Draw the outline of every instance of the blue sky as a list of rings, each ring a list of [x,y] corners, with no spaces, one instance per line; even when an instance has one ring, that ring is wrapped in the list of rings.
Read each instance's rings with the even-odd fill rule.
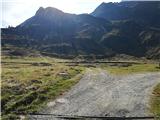
[[[34,15],[37,10],[40,6],[44,7],[48,7],[48,6],[57,8],[65,12],[78,14],[85,13],[91,13],[97,6],[103,2],[118,2],[121,0],[1,0],[1,5],[0,7],[2,12],[0,22],[0,27],[7,27],[8,25],[15,26],[16,26],[24,21]]]

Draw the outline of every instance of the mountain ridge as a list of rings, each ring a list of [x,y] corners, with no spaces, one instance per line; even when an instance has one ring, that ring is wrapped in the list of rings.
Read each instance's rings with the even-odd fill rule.
[[[39,8],[34,16],[28,19],[21,24],[14,28],[2,29],[2,48],[9,44],[15,46],[28,47],[43,52],[69,56],[70,55],[76,56],[79,55],[94,55],[96,56],[101,55],[107,57],[113,56],[117,54],[124,54],[138,57],[142,57],[160,59],[160,34],[159,24],[160,26],[159,17],[160,17],[159,13],[154,13],[154,11],[159,9],[155,3],[158,3],[160,6],[160,2],[153,2],[152,5],[148,5],[148,2],[122,2],[118,3],[103,3],[99,6],[90,14],[79,14],[79,15],[67,13],[64,12],[55,8],[49,7],[45,8],[41,7]],[[153,13],[152,17],[158,15],[157,18],[158,20],[146,19],[143,18],[151,18],[145,15],[135,20],[136,17],[134,15],[133,8],[139,8],[139,13],[146,13],[145,9],[149,7],[147,6],[152,6],[149,11]],[[17,37],[13,40],[8,36],[13,36],[12,35]],[[141,14],[137,14],[138,17]],[[155,22],[155,24],[151,23]]]

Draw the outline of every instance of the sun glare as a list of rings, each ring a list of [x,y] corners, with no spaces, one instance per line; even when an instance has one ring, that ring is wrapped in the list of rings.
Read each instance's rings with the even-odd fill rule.
[[[93,12],[96,7],[103,2],[118,2],[121,0],[2,0],[2,10],[3,8],[2,16],[2,20],[0,20],[0,21],[2,24],[0,27],[6,27],[9,25],[15,26],[21,23],[28,18],[29,18],[34,15],[39,8],[40,7],[45,7],[43,8],[50,7],[54,7],[63,11],[64,12],[76,14],[89,13]]]

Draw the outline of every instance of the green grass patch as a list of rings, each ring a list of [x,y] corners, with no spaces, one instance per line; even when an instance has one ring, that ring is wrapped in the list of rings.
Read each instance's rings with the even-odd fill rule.
[[[119,66],[114,66],[104,65],[103,63],[102,68],[103,68],[110,72],[111,74],[122,75],[135,73],[139,73],[142,72],[140,73],[147,72],[159,72],[160,70],[160,68],[158,68],[158,64],[154,64],[150,63],[145,64],[141,63],[142,64],[133,64],[130,66],[125,67]]]
[[[153,96],[151,98],[151,111],[155,116],[159,116],[160,118],[160,84],[159,84],[154,88],[153,92]]]
[[[80,80],[84,68],[79,66],[74,67],[68,66],[64,64],[57,63],[58,59],[50,58],[45,57],[45,62],[43,59],[34,57],[15,57],[3,56],[2,59],[2,73],[1,90],[2,95],[1,99],[2,105],[2,119],[5,120],[13,119],[18,119],[18,116],[14,113],[19,112],[24,112],[26,113],[31,112],[35,112],[39,110],[45,106],[47,102],[54,99],[58,96],[69,90],[70,88]],[[44,64],[39,64],[42,63]]]

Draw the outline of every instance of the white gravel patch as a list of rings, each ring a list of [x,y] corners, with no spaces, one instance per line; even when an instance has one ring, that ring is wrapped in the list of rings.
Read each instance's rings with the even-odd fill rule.
[[[121,117],[125,116],[130,117],[137,117],[135,116],[141,117],[150,115],[149,110],[149,99],[153,88],[156,84],[160,83],[160,73],[152,73],[134,74],[121,77],[112,76],[105,71],[100,69],[97,73],[89,69],[88,70],[81,80],[67,93],[54,101],[55,102],[50,102],[53,104],[48,104],[48,107],[41,112],[44,113],[51,114],[74,115],[81,115],[104,116],[108,116]],[[55,118],[47,118],[43,116],[39,116],[39,119],[46,120],[58,120]],[[33,117],[29,118],[33,120]]]

